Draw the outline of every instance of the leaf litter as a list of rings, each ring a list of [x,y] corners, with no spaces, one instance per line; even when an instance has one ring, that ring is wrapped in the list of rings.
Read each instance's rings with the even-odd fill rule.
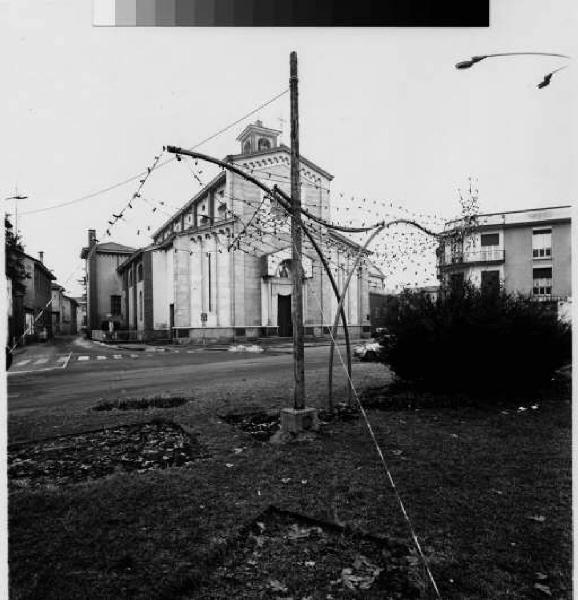
[[[407,600],[420,597],[422,589],[421,571],[408,561],[409,549],[406,543],[396,539],[376,538],[321,522],[313,523],[305,517],[281,511],[270,511],[252,524],[246,536],[233,545],[217,567],[208,575],[206,580],[189,593],[185,589],[183,599],[243,599],[252,600],[257,598],[326,600],[330,598],[337,600],[356,598],[388,600]]]
[[[8,450],[8,473],[9,483],[12,488],[24,488],[51,485],[62,485],[97,479],[118,472],[142,472],[170,467],[180,467],[192,464],[195,460],[207,457],[205,450],[195,437],[190,435],[177,425],[168,421],[156,421],[148,423],[122,426],[43,440]]]

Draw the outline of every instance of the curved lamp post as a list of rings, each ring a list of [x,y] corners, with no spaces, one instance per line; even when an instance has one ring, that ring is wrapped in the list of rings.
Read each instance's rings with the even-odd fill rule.
[[[497,53],[475,56],[472,57],[468,60],[461,61],[455,64],[455,69],[462,70],[470,68],[477,63],[488,58],[515,56],[524,56],[526,55],[541,56],[563,58],[571,60],[571,57],[563,54],[543,52],[509,52],[505,53]],[[552,77],[555,73],[567,67],[563,66],[545,75],[543,80],[537,86],[538,90],[549,85]]]

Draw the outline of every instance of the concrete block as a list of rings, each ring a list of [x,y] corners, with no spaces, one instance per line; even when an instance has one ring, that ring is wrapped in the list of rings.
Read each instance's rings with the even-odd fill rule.
[[[303,409],[285,408],[280,410],[280,431],[284,434],[288,433],[293,434],[297,434],[308,431],[315,432],[319,430],[320,426],[317,408],[307,407]]]

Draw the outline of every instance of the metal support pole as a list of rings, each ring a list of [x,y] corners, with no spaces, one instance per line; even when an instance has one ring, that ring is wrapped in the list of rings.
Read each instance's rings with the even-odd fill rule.
[[[294,369],[295,382],[294,397],[294,409],[301,409],[305,407],[304,352],[303,296],[302,237],[299,161],[299,133],[298,98],[297,53],[293,51],[290,55],[290,110],[291,132],[291,189],[292,209],[291,222],[293,285],[292,312],[293,317]]]
[[[344,303],[347,295],[347,291],[353,274],[356,270],[361,259],[365,253],[367,248],[371,242],[387,225],[383,224],[374,230],[356,256],[354,263],[349,273],[341,294],[338,307],[332,329],[329,365],[328,392],[329,405],[333,406],[333,366],[335,339],[341,311],[343,310]]]

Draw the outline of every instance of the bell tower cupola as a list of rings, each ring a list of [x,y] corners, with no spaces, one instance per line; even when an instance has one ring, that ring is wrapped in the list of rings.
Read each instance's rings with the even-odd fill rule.
[[[241,145],[241,154],[246,155],[262,152],[278,147],[278,138],[281,133],[281,131],[264,127],[261,121],[259,120],[247,126],[237,138]]]

